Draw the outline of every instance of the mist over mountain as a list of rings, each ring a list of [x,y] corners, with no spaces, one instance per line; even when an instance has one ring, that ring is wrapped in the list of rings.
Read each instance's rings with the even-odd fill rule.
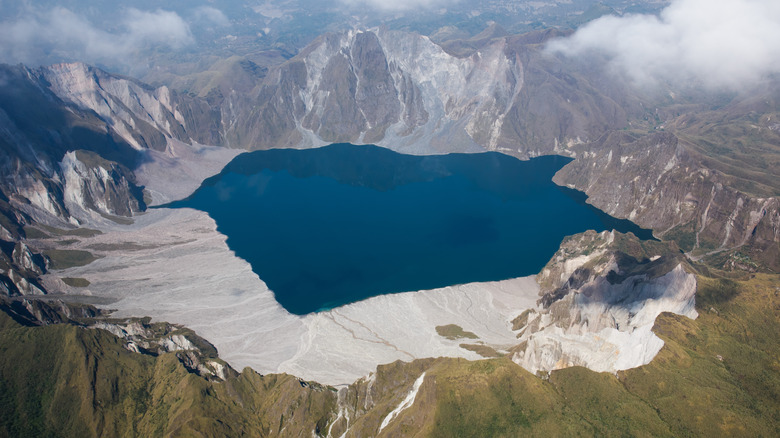
[[[607,16],[592,21],[569,37],[551,42],[548,47],[551,52],[583,57],[601,55],[606,57],[607,67],[612,73],[626,75],[636,86],[653,88],[670,84],[674,87],[701,86],[711,91],[727,90],[736,91],[745,90],[780,74],[780,48],[773,42],[780,39],[780,4],[771,0],[753,0],[736,2],[728,0],[674,0],[657,15],[627,14],[621,17]]]
[[[593,0],[578,0],[563,2],[552,0],[530,3],[516,3],[491,0],[476,7],[468,2],[454,1],[404,2],[333,0],[324,2],[305,0],[254,2],[241,0],[232,0],[215,3],[203,0],[191,2],[177,1],[164,4],[144,0],[126,3],[41,0],[0,3],[0,61],[13,64],[21,62],[33,66],[76,61],[101,66],[111,71],[143,77],[156,69],[180,71],[233,55],[246,56],[262,64],[278,62],[277,57],[290,58],[322,33],[383,25],[396,30],[409,30],[434,37],[437,41],[474,36],[494,22],[514,33],[553,26],[573,27],[610,11],[629,9],[643,11],[657,9],[657,4],[636,5],[626,0],[612,0],[607,7]]]

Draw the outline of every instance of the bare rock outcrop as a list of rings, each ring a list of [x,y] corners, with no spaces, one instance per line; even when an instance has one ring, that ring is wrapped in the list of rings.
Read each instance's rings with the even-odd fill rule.
[[[521,343],[513,349],[512,360],[532,372],[547,371],[578,365],[597,371],[615,371],[636,367],[650,362],[663,345],[663,341],[651,332],[656,318],[661,312],[672,312],[696,319],[695,300],[696,280],[694,275],[686,272],[682,261],[672,248],[658,242],[641,242],[633,236],[610,232],[597,233],[590,231],[567,239],[556,255],[537,278],[541,286],[539,306],[520,315],[513,322]]]

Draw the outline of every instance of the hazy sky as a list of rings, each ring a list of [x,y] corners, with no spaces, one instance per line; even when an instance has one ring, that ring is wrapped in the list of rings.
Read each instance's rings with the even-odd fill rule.
[[[780,0],[674,0],[658,17],[650,15],[627,15],[623,17],[603,17],[588,24],[567,39],[555,41],[547,46],[550,50],[572,56],[587,56],[595,51],[607,56],[610,68],[629,77],[635,83],[642,86],[653,86],[664,80],[676,85],[696,84],[711,89],[738,90],[755,84],[769,75],[780,73]]]
[[[202,27],[223,27],[229,32],[230,21],[224,11],[241,12],[252,1],[236,0],[213,2],[208,6],[203,5],[205,0],[194,1],[189,9],[186,3],[177,2],[169,7],[163,3],[150,9],[144,9],[141,5],[153,5],[153,1],[128,1],[91,6],[74,1],[51,1],[56,7],[46,6],[43,0],[23,1],[4,5],[0,0],[0,63],[23,63],[33,66],[64,61],[79,61],[119,68],[137,65],[144,62],[143,48],[158,47],[175,49],[188,48],[197,49],[195,36]],[[325,0],[333,5],[349,6],[357,10],[392,12],[446,7],[461,0]],[[265,25],[258,16],[258,29]]]
[[[92,63],[122,64],[129,61],[134,51],[151,46],[161,46],[177,49],[195,44],[190,27],[193,24],[228,25],[229,21],[222,12],[215,8],[202,6],[192,9],[186,19],[175,12],[160,9],[144,11],[132,8],[122,8],[114,28],[110,32],[96,25],[84,16],[63,7],[45,8],[28,8],[18,17],[12,20],[0,20],[0,61],[11,63],[21,62],[33,65],[61,60],[76,60]]]

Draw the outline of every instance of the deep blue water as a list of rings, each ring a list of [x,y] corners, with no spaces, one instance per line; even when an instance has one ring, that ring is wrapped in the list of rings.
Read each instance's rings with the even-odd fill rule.
[[[380,147],[337,144],[317,149],[259,151],[238,156],[219,174],[207,180],[191,197],[168,206],[201,209],[215,219],[220,232],[228,236],[227,245],[246,261],[275,294],[279,303],[292,313],[304,314],[387,293],[434,288],[470,282],[499,280],[538,273],[556,251],[563,237],[590,229],[630,231],[645,239],[653,236],[628,221],[613,218],[585,203],[585,194],[552,184],[552,175],[571,159],[561,157],[540,157],[525,162],[498,153],[466,154],[421,157],[398,154]]]

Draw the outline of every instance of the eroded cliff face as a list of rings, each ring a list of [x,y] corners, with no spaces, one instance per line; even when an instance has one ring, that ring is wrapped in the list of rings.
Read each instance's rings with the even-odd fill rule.
[[[513,322],[513,329],[517,330],[520,344],[513,349],[512,360],[532,372],[556,370],[572,366],[583,366],[593,370],[613,372],[636,367],[649,363],[663,346],[663,341],[651,332],[656,319],[663,311],[696,318],[695,302],[696,280],[694,275],[687,272],[678,254],[665,244],[640,241],[633,236],[610,232],[597,233],[590,231],[566,239],[558,252],[537,277],[541,286],[539,306],[522,313]]]
[[[202,144],[219,144],[220,140],[212,112],[205,101],[179,95],[165,86],[154,88],[129,78],[116,76],[82,63],[67,63],[45,67],[36,72],[46,82],[49,89],[61,99],[82,109],[94,111],[111,129],[136,150],[152,149],[164,151],[170,138],[188,142],[195,141]]]
[[[674,241],[694,258],[711,257],[719,253],[730,254],[731,259],[740,249],[753,260],[754,269],[780,270],[780,202],[777,197],[757,197],[732,188],[734,179],[716,170],[709,169],[702,164],[702,158],[692,147],[669,132],[638,136],[616,132],[606,135],[594,143],[576,147],[577,159],[558,172],[553,180],[557,183],[581,190],[588,194],[590,203],[616,217],[628,218],[642,226],[653,229],[657,236]]]
[[[15,242],[2,239],[0,243],[0,295],[10,296],[39,295],[45,294],[45,289],[38,283],[38,277],[46,272],[47,266],[45,258],[40,254],[35,252],[22,242]]]
[[[501,37],[481,41],[479,49],[464,57],[454,56],[426,37],[417,34],[379,29],[326,35],[318,39],[290,61],[270,70],[260,86],[250,94],[256,111],[252,121],[231,116],[223,111],[223,127],[231,144],[243,137],[246,148],[295,147],[314,146],[329,142],[374,143],[401,151],[421,153],[496,150],[522,157],[551,153],[565,153],[565,145],[596,138],[604,130],[625,126],[627,110],[610,98],[610,90],[598,90],[583,77],[573,73],[561,73],[560,61],[542,54],[540,45],[555,33],[539,34],[537,38]],[[253,105],[232,98],[231,107]]]
[[[40,253],[51,250],[64,259],[86,256],[88,252],[69,251],[53,241],[46,242],[26,240],[28,230],[49,237],[70,234],[76,227],[125,224],[147,208],[143,189],[136,174],[139,170],[145,184],[151,183],[156,190],[148,193],[148,198],[158,202],[177,196],[223,166],[235,153],[214,152],[216,148],[198,145],[198,141],[217,141],[210,137],[211,127],[198,113],[211,114],[205,101],[179,96],[164,87],[155,89],[126,78],[118,77],[79,63],[73,63],[32,70],[23,66],[0,66],[0,247],[0,293],[9,296],[46,294],[47,290],[41,283],[40,276],[45,273],[48,262]],[[91,253],[84,261],[93,260]]]
[[[144,209],[141,189],[135,185],[133,173],[127,166],[134,166],[142,153],[117,134],[106,120],[102,120],[90,109],[77,107],[64,101],[47,88],[49,84],[39,72],[19,66],[3,68],[0,107],[0,156],[2,160],[0,167],[0,187],[10,208],[24,213],[20,215],[9,212],[9,220],[19,226],[32,220],[49,221],[58,220],[76,224],[85,219],[84,213],[88,212],[127,216]]]
[[[88,151],[79,150],[66,153],[58,164],[59,169],[52,169],[49,177],[31,166],[20,163],[18,172],[5,176],[3,189],[9,197],[11,205],[23,212],[31,220],[23,221],[28,224],[32,220],[46,222],[57,220],[76,225],[101,215],[130,216],[145,209],[142,188],[135,184],[135,177],[131,171],[118,163],[106,160]]]
[[[134,212],[144,211],[145,207],[142,190],[135,184],[134,175],[130,170],[116,163],[102,159],[99,155],[86,151],[67,152],[60,164],[64,188],[63,193],[64,203],[69,212],[79,211],[81,216],[97,213],[105,215],[132,216]]]

